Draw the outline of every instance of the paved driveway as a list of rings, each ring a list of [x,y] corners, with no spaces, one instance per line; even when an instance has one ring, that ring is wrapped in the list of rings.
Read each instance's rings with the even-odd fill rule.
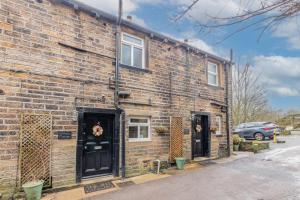
[[[290,136],[284,139],[288,142],[285,144],[278,144],[272,145],[271,150],[260,153],[253,156],[237,160],[229,163],[213,165],[191,172],[143,184],[130,186],[114,193],[110,193],[96,197],[93,199],[106,200],[195,200],[273,200],[300,200],[300,136]]]

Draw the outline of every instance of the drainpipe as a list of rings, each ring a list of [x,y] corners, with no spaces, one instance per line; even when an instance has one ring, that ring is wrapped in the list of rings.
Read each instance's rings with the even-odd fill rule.
[[[114,102],[116,109],[119,109],[119,72],[120,54],[120,41],[121,29],[122,13],[122,0],[119,0],[119,8],[118,17],[116,23],[116,39],[115,37],[116,42],[115,46],[116,50],[115,70],[115,87]]]
[[[116,51],[115,70],[115,84],[114,103],[115,107],[119,112],[120,110],[121,115],[120,115],[122,120],[121,121],[121,145],[122,143],[121,152],[121,156],[122,154],[121,160],[122,178],[125,178],[125,114],[124,110],[119,107],[119,75],[120,55],[120,46],[121,40],[120,42],[121,32],[121,26],[123,10],[123,1],[119,0],[119,6],[118,17],[116,23],[116,36],[115,41],[116,39],[116,47],[115,45]]]
[[[229,111],[230,113],[229,107],[230,109],[229,102],[229,75],[231,75],[230,70],[231,70],[231,66],[233,61],[233,52],[231,48],[230,53],[230,63],[225,63],[226,75],[226,103],[227,107],[226,112],[226,123],[227,141],[227,146],[228,156],[232,155],[231,154],[230,144],[230,124],[229,119],[230,121]]]

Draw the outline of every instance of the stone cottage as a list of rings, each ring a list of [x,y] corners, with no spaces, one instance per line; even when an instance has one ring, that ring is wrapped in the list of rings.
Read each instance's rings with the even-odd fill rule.
[[[47,187],[55,188],[78,184],[87,178],[108,176],[115,177],[139,175],[150,170],[155,160],[173,162],[175,156],[182,156],[189,160],[196,160],[203,157],[211,159],[230,155],[231,113],[231,70],[229,61],[135,24],[123,19],[118,25],[116,17],[99,10],[71,0],[0,0],[0,7],[0,192],[5,193],[10,192],[32,177],[39,178],[47,178]],[[44,165],[42,172],[38,170]]]

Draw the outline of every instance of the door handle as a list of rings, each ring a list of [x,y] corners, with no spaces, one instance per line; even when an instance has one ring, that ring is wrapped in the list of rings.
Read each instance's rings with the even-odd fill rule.
[[[87,146],[84,146],[84,149],[87,150]]]
[[[200,142],[201,140],[200,139],[196,139],[196,143]]]

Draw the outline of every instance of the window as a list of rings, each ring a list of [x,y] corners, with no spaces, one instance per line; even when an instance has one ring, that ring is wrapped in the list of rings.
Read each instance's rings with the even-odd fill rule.
[[[208,66],[208,83],[209,85],[218,86],[218,65],[214,63],[210,63],[209,61]]]
[[[217,130],[216,131],[216,135],[221,135],[222,133],[221,129],[222,131],[222,121],[221,116],[216,116],[216,126]]]
[[[144,69],[144,40],[128,34],[127,33],[123,33],[122,35],[121,54],[121,63],[125,65],[131,66]]]
[[[148,118],[133,117],[129,119],[129,141],[149,141],[150,139],[150,119]]]

